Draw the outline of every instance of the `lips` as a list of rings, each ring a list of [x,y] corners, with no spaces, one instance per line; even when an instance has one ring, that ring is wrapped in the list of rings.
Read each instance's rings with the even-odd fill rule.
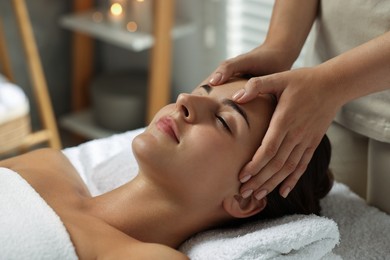
[[[173,119],[169,117],[163,117],[159,119],[156,124],[157,128],[168,135],[178,143],[179,143],[179,141],[177,127]]]

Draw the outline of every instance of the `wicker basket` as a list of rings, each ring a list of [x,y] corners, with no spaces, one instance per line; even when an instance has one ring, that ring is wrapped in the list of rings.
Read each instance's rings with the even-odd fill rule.
[[[21,116],[6,122],[0,124],[0,154],[5,153],[17,147],[22,143],[24,138],[31,132],[31,126],[29,113]]]

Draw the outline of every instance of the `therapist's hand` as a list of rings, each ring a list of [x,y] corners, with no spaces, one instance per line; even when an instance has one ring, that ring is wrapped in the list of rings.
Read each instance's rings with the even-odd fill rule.
[[[233,76],[241,74],[249,74],[255,76],[259,76],[284,71],[290,69],[296,57],[287,51],[269,47],[264,44],[249,52],[227,60],[221,63],[217,68],[206,80],[212,86],[220,85],[224,83]]]
[[[239,175],[239,179],[243,184],[240,189],[242,196],[247,197],[253,195],[258,199],[263,198],[282,182],[279,192],[285,198],[294,187],[309,163],[315,150],[342,104],[342,100],[334,93],[334,88],[328,88],[320,70],[314,67],[287,71],[266,76],[251,78],[245,86],[232,97],[237,103],[245,103],[260,94],[272,94],[276,96],[278,103],[267,131],[261,145],[250,162],[243,168]]]

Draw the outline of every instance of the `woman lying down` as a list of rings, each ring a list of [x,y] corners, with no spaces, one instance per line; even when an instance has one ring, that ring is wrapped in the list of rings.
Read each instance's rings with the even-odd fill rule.
[[[223,87],[211,88],[206,85],[196,87],[191,94],[181,94],[174,104],[167,105],[158,112],[151,123],[144,132],[135,138],[132,144],[133,151],[139,165],[139,174],[131,181],[112,191],[93,198],[76,171],[71,164],[61,152],[48,149],[39,150],[6,160],[0,162],[1,174],[5,171],[15,176],[21,176],[55,212],[62,222],[74,248],[75,257],[82,259],[110,258],[119,259],[130,257],[134,259],[187,259],[187,257],[175,249],[185,240],[196,233],[207,229],[229,225],[235,225],[258,219],[273,218],[291,214],[320,214],[319,200],[327,194],[332,185],[332,178],[328,168],[330,156],[330,145],[325,135],[305,173],[289,196],[285,199],[278,194],[277,189],[261,201],[252,196],[244,200],[239,194],[240,182],[238,178],[239,171],[251,158],[261,142],[270,121],[276,103],[270,95],[262,95],[247,104],[237,105],[230,100],[232,94],[244,86],[246,79],[233,79]]]

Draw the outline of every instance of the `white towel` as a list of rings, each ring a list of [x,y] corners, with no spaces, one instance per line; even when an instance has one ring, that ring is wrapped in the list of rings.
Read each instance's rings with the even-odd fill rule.
[[[108,190],[111,185],[118,186],[115,183],[117,178],[122,179],[127,177],[127,181],[138,172],[138,166],[134,158],[132,151],[131,144],[134,137],[143,132],[143,128],[135,130],[129,131],[125,133],[114,135],[106,138],[94,140],[88,142],[75,147],[68,148],[63,150],[64,155],[67,156],[73,165],[77,170],[81,177],[88,187],[93,196],[99,195]],[[107,179],[106,186],[101,182]],[[114,159],[115,163],[111,163]]]
[[[58,216],[52,209],[28,183],[17,173],[7,168],[0,168],[0,259],[8,259],[6,260],[19,259],[78,259],[75,250],[68,234],[62,222]]]
[[[2,124],[24,115],[29,112],[29,104],[28,100],[26,96],[21,88],[13,84],[8,82],[4,82],[0,81],[0,124]]]
[[[339,227],[341,243],[335,248],[334,252],[346,259],[390,259],[390,216],[374,207],[367,205],[367,203],[343,184],[336,182],[330,193],[321,201],[322,211],[323,215],[336,221]]]
[[[332,253],[332,249],[338,244],[339,238],[339,234],[337,224],[332,220],[314,215],[293,215],[271,220],[248,224],[240,228],[228,229],[219,229],[203,232],[198,234],[184,243],[179,249],[185,253],[193,260],[197,260],[214,259],[212,260],[233,259],[241,260],[248,259],[254,260],[267,259],[288,259],[292,260],[309,259],[341,259]]]

